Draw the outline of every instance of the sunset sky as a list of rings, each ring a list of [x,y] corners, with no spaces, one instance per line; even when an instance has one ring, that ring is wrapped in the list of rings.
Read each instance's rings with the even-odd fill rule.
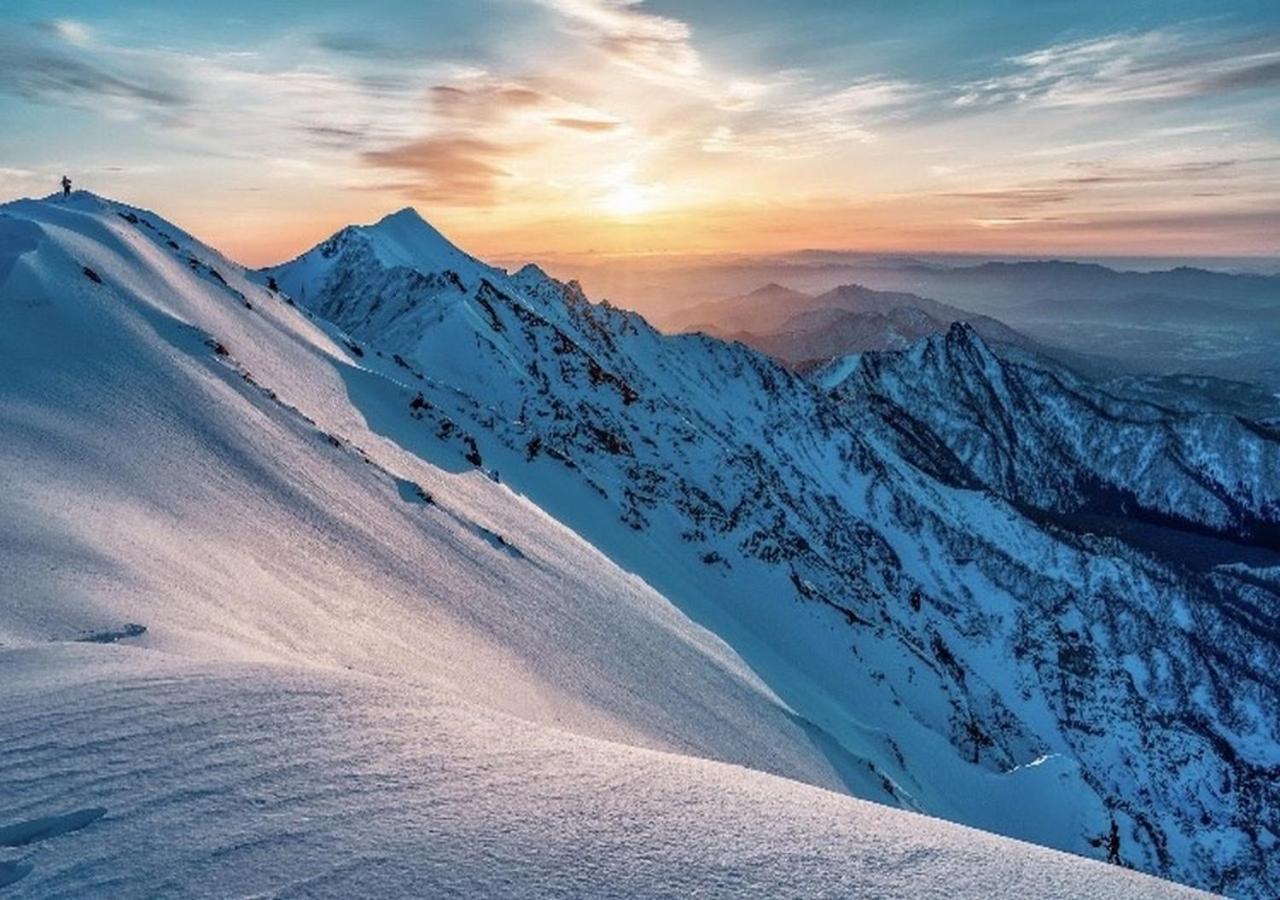
[[[345,224],[411,205],[474,253],[510,256],[716,251],[771,252],[807,248],[1117,254],[1280,255],[1280,2],[1255,2],[1105,2],[835,3],[825,0],[634,2],[627,0],[495,0],[346,2],[11,0],[0,6],[0,198],[49,193],[64,170],[87,189],[157,209],[248,264],[287,258]]]

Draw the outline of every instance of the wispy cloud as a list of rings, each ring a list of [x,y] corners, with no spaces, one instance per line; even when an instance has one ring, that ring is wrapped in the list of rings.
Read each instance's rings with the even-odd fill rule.
[[[1092,107],[1121,103],[1163,102],[1280,85],[1280,34],[1245,35],[1185,30],[1154,30],[1145,32],[1114,34],[1092,39],[1053,45],[1008,59],[1005,73],[966,85],[953,102],[960,107],[981,107],[1012,103],[1031,104],[1047,107]]]
[[[363,152],[360,157],[365,166],[398,171],[406,178],[398,184],[401,192],[442,205],[487,206],[515,193],[515,168],[541,152],[555,152],[566,134],[603,135],[618,133],[626,123],[587,104],[566,98],[534,77],[502,77],[475,71],[448,82],[436,83],[426,90],[425,114],[419,124],[419,133],[410,139]]]
[[[837,144],[852,142],[868,143],[877,139],[875,127],[901,114],[921,96],[921,89],[907,82],[883,77],[870,77],[836,89],[815,89],[803,79],[790,84],[770,103],[757,105],[727,123],[718,126],[701,142],[704,151],[716,153],[750,152],[781,159],[811,156]]]
[[[1028,209],[1039,209],[1047,205],[1063,203],[1073,198],[1075,193],[1063,187],[1052,186],[1042,187],[1016,187],[997,189],[947,192],[940,196],[975,201],[985,206],[1011,210]]]
[[[1268,155],[1249,158],[1224,158],[1204,159],[1158,165],[1118,165],[1090,162],[1073,162],[1066,165],[1073,174],[1058,179],[1058,183],[1068,186],[1111,185],[1148,185],[1176,183],[1227,176],[1251,166],[1277,162],[1280,157]]]
[[[11,173],[0,172],[0,185],[46,179],[64,111],[103,125],[103,148],[66,147],[67,159],[82,178],[110,163],[164,163],[165,173],[115,181],[157,191],[201,156],[239,191],[259,187],[286,208],[358,209],[360,216],[408,198],[430,202],[454,225],[547,234],[541,224],[556,217],[585,244],[605,241],[601,219],[616,218],[628,242],[642,233],[639,220],[685,223],[646,232],[656,244],[727,241],[706,227],[719,209],[737,241],[747,220],[769,240],[800,240],[773,212],[783,206],[804,209],[811,240],[836,228],[850,240],[888,240],[875,231],[893,224],[934,244],[947,228],[982,228],[987,241],[1016,239],[1022,231],[1109,216],[1211,211],[1227,223],[1257,197],[1280,198],[1275,117],[1280,90],[1280,36],[1264,17],[1226,16],[1190,24],[1170,15],[1117,15],[1111,33],[1079,33],[1080,40],[1011,45],[998,29],[979,45],[949,33],[945,15],[924,31],[905,13],[860,37],[847,10],[767,4],[743,15],[700,8],[697,23],[670,0],[453,0],[396,15],[361,17],[336,0],[315,0],[305,16],[282,14],[268,3],[239,30],[174,31],[158,43],[145,41],[124,14],[95,8],[91,27],[74,19],[0,14],[0,117],[20,106],[33,127],[12,141]],[[1045,35],[1071,16],[1034,16]],[[776,27],[783,16],[797,27],[783,38]],[[819,41],[808,37],[823,26],[834,30]],[[1137,21],[1171,23],[1130,31]]]
[[[429,96],[433,111],[444,119],[469,121],[475,123],[493,122],[507,118],[512,112],[553,105],[557,99],[534,87],[514,81],[476,78],[463,83],[439,84],[430,87]]]
[[[1109,209],[1132,209],[1136,206],[1154,209],[1171,205],[1187,216],[1211,197],[1234,207],[1249,206],[1260,198],[1256,184],[1280,176],[1280,153],[1238,157],[1220,157],[1141,164],[1100,161],[1074,161],[1063,165],[1058,176],[1000,187],[944,192],[935,195],[944,200],[962,201],[982,227],[1013,227],[1029,222],[1067,221],[1072,218],[1091,220]],[[1280,203],[1280,191],[1272,192],[1272,199]]]
[[[64,19],[58,19],[37,22],[33,24],[38,29],[54,35],[70,43],[80,45],[88,44],[92,38],[92,30],[85,24],[76,20]]]
[[[448,128],[467,126],[484,126],[491,132],[498,126],[520,125],[527,139],[529,129],[536,130],[538,125],[548,123],[555,126],[583,131],[613,131],[624,123],[588,104],[567,98],[542,85],[539,78],[497,78],[480,72],[446,83],[435,84],[427,92],[432,119]]]
[[[409,62],[420,61],[423,55],[420,47],[408,42],[397,42],[373,33],[360,31],[331,31],[318,34],[314,39],[316,46],[325,51],[362,60],[372,61],[380,63],[391,62]]]
[[[365,166],[399,172],[403,180],[398,183],[398,190],[417,199],[448,205],[487,206],[497,202],[500,184],[511,175],[506,163],[530,147],[530,135],[513,135],[512,121],[556,105],[556,98],[535,87],[513,80],[492,78],[482,72],[450,83],[436,83],[426,90],[426,115],[419,123],[417,136],[382,148],[366,150],[359,155]]]
[[[318,64],[299,64],[249,50],[221,53],[184,52],[164,47],[129,47],[86,38],[88,31],[62,22],[0,28],[0,92],[42,105],[78,108],[113,118],[139,122],[193,142],[212,155],[287,156],[309,147],[324,151],[339,151],[407,138],[420,117],[422,73],[413,79],[374,79]]]
[[[677,19],[644,11],[641,0],[536,0],[560,16],[567,29],[586,38],[591,44],[614,60],[643,75],[656,78],[686,78],[698,75],[702,67],[701,57],[691,43],[692,32],[687,23]]]
[[[87,56],[82,48],[88,36],[87,30],[69,21],[38,23],[32,28],[0,30],[0,92],[16,95],[30,101],[55,105],[91,106],[127,114],[158,113],[170,119],[174,111],[191,103],[191,87],[175,77],[154,72],[130,59],[102,60]]]

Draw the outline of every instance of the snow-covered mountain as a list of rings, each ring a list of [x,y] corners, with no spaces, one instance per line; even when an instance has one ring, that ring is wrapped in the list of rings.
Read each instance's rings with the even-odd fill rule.
[[[498,441],[480,425],[494,413],[343,335],[154,214],[78,193],[69,200],[21,201],[0,208],[0,572],[0,884],[10,896],[583,896],[869,894],[1177,896],[1174,884],[848,797],[850,778],[870,782],[829,737],[787,705],[727,644],[522,495],[465,460],[469,433],[417,399],[419,389],[456,398],[488,452]],[[470,283],[464,305],[489,321],[478,296],[493,296],[462,257],[443,256]],[[528,469],[570,473],[546,448]],[[585,481],[576,493],[584,516],[601,511]],[[624,402],[626,391],[601,373],[597,387]]]
[[[1115,541],[1046,529],[997,496],[940,481],[822,390],[747,349],[701,337],[668,338],[530,267],[510,276],[467,257],[410,213],[346,232],[285,268],[251,274],[152,213],[82,194],[0,205],[0,572],[0,882],[13,896],[720,895],[1169,896],[1182,889],[1137,873],[889,808],[896,805],[1101,859],[1113,821],[1126,863],[1187,882],[1259,896],[1274,892],[1274,702],[1275,640],[1265,634],[1266,572],[1241,565],[1194,579]]]
[[[1192,572],[1117,537],[1047,521],[1045,514],[987,488],[948,435],[919,430],[924,446],[868,422],[868,413],[742,346],[698,335],[662,336],[635,315],[587,300],[577,285],[557,283],[532,266],[509,275],[458,256],[439,269],[441,235],[403,213],[370,227],[349,229],[297,260],[262,274],[346,332],[369,366],[406,385],[398,407],[352,393],[373,428],[441,466],[478,469],[512,486],[727,641],[832,754],[851,793],[1087,855],[1102,856],[1111,821],[1117,822],[1123,860],[1140,868],[1212,889],[1263,896],[1280,886],[1274,843],[1279,834],[1276,588],[1276,569],[1254,559]],[[1257,538],[1278,497],[1268,432],[1207,420],[1188,423],[1184,443],[1203,425],[1204,453],[1235,440],[1218,462],[1228,495],[1165,484],[1160,502],[1194,498],[1183,518],[1226,533],[1238,525]],[[1015,441],[1020,422],[1001,422]]]
[[[1199,413],[1111,392],[1041,358],[993,351],[971,326],[956,323],[945,336],[932,337],[901,353],[875,353],[833,363],[813,377],[833,389],[911,459],[926,459],[931,470],[975,478],[984,487],[1016,503],[1039,510],[1068,514],[1086,513],[1212,532],[1224,537],[1275,547],[1280,546],[1280,431],[1237,415]]]

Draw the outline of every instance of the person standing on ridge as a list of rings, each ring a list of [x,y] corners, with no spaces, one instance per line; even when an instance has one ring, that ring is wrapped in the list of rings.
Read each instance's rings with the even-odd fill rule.
[[[70,178],[66,175],[64,175],[61,180],[61,184],[64,198],[69,197],[71,190],[72,183]]]

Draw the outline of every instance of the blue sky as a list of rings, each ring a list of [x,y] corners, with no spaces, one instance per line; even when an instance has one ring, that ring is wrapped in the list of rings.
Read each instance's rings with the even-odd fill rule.
[[[801,247],[1078,253],[1278,254],[1280,241],[1280,2],[1137,2],[891,3],[532,0],[187,3],[173,0],[10,1],[0,13],[0,197],[45,192],[65,170],[86,187],[159,209],[251,262],[285,256],[340,225],[410,203],[481,251],[538,254],[789,250]]]

